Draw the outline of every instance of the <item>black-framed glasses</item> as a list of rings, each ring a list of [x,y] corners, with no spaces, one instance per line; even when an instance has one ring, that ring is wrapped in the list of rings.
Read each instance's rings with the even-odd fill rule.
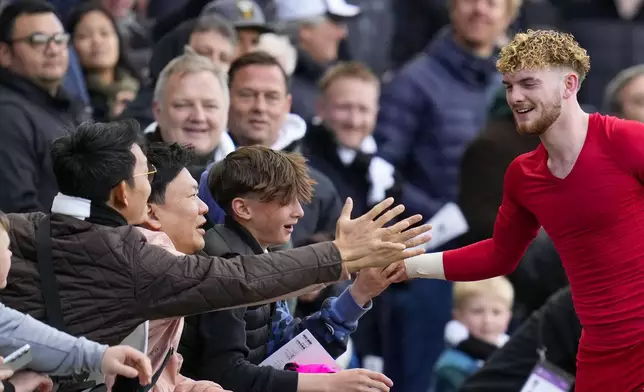
[[[155,166],[151,164],[148,164],[148,171],[144,173],[136,174],[131,177],[135,178],[133,177],[144,176],[148,176],[148,179],[151,184],[153,182],[154,176],[157,172],[157,170]]]
[[[15,43],[24,42],[35,48],[44,48],[49,47],[50,44],[53,43],[57,45],[66,45],[69,43],[70,37],[69,33],[62,32],[56,33],[52,35],[48,35],[44,33],[37,32],[28,36],[20,38],[13,39],[10,43]]]

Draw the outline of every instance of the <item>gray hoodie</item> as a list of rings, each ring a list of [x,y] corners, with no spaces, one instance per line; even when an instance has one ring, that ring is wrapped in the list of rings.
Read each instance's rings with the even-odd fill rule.
[[[52,375],[66,375],[85,371],[94,372],[100,372],[103,355],[108,347],[88,340],[82,337],[78,338],[71,336],[17,311],[0,304],[0,356],[5,357],[26,344],[30,344],[32,360],[27,367],[32,370]]]

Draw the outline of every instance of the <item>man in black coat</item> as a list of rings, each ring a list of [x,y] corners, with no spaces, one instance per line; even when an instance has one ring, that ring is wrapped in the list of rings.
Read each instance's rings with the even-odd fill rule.
[[[49,149],[53,140],[67,134],[68,130],[91,117],[91,110],[82,103],[73,101],[61,87],[69,63],[68,52],[69,35],[65,31],[52,6],[46,2],[28,1],[17,1],[5,7],[0,16],[0,118],[2,122],[0,135],[0,183],[2,187],[0,194],[0,209],[6,212],[20,212],[49,211],[58,189],[53,173]]]

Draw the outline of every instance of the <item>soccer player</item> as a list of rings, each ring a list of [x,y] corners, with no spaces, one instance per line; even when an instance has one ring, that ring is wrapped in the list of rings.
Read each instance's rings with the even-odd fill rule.
[[[514,115],[519,133],[540,136],[541,142],[537,149],[514,160],[505,174],[503,201],[496,219],[493,238],[451,251],[416,256],[406,261],[408,276],[463,281],[480,280],[512,272],[541,226],[548,232],[560,254],[570,282],[575,307],[583,327],[578,354],[576,392],[641,391],[644,385],[644,125],[596,113],[586,114],[577,102],[577,92],[590,67],[589,57],[571,35],[552,31],[529,31],[517,35],[500,53],[496,68],[502,73],[508,103]]]

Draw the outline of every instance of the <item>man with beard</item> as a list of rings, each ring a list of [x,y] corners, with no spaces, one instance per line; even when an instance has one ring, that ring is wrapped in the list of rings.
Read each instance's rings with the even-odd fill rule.
[[[560,254],[569,279],[575,307],[584,330],[579,346],[576,391],[630,391],[643,389],[644,347],[642,313],[644,305],[644,247],[641,240],[644,233],[644,125],[595,113],[586,114],[577,101],[578,90],[590,67],[590,58],[570,34],[541,30],[518,34],[501,52],[496,66],[503,75],[508,103],[513,112],[519,133],[539,135],[541,142],[537,149],[514,160],[505,174],[503,201],[496,220],[493,238],[451,251],[426,254],[406,260],[408,276],[463,281],[480,280],[509,273],[514,269],[541,226],[547,231]]]

